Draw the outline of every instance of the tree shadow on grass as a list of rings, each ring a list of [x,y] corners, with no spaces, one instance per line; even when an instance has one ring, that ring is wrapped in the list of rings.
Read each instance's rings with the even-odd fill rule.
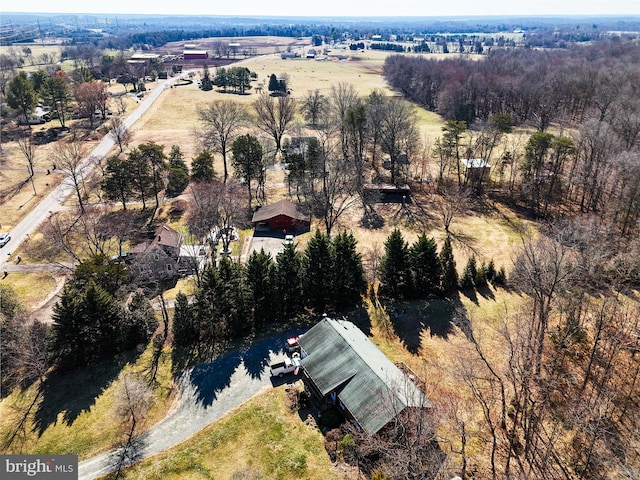
[[[465,310],[458,293],[446,298],[432,298],[424,300],[414,300],[395,305],[393,309],[389,309],[391,319],[395,332],[410,353],[415,355],[419,353],[421,346],[422,336],[427,334],[445,339],[453,332],[454,327],[460,323],[460,316],[466,317]]]
[[[116,379],[125,365],[135,362],[140,353],[133,350],[116,356],[113,360],[70,371],[59,372],[55,371],[48,375],[47,379],[40,386],[41,401],[34,416],[34,430],[40,437],[49,426],[58,422],[60,414],[62,414],[62,422],[67,425],[71,425],[83,411],[89,411],[97,399],[112,382]]]

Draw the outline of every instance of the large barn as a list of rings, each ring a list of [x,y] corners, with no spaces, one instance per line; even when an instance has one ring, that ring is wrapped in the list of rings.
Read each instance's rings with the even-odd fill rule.
[[[305,231],[309,229],[310,225],[310,214],[303,206],[286,200],[281,200],[273,204],[263,206],[253,214],[252,222],[257,226],[266,225],[270,230],[291,231]]]
[[[297,339],[302,351],[302,364],[305,383],[314,396],[322,402],[334,405],[340,409],[346,417],[354,420],[358,426],[371,434],[377,433],[397,416],[407,409],[416,408],[431,408],[431,404],[413,378],[407,375],[385,356],[361,330],[349,321],[325,318]]]
[[[184,50],[183,55],[184,60],[206,59],[208,58],[208,52],[205,50]]]

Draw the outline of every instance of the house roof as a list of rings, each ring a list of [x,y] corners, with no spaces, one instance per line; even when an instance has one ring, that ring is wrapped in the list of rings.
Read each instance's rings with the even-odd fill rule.
[[[301,221],[309,221],[310,219],[309,213],[300,205],[286,200],[282,200],[270,205],[265,205],[255,212],[251,221],[254,223],[266,221],[275,217],[282,215]]]
[[[179,249],[182,242],[182,235],[167,225],[165,223],[156,229],[154,239],[152,242],[152,245],[157,245],[175,248]]]
[[[487,160],[480,158],[476,158],[468,159],[464,158],[460,160],[466,168],[485,168],[490,167],[490,166]]]
[[[370,433],[376,433],[407,407],[431,407],[429,402],[422,391],[410,380],[351,322],[325,318],[299,338],[299,343],[307,356],[301,360],[305,371],[324,396],[336,390],[340,400],[354,417],[360,426]]]

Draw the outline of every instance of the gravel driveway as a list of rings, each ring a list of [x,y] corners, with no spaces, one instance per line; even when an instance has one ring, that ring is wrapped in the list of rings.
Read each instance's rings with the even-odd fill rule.
[[[247,348],[233,352],[208,363],[200,365],[182,375],[178,383],[180,398],[178,407],[174,409],[162,420],[147,432],[139,436],[136,441],[136,452],[127,463],[131,463],[149,457],[181,442],[263,390],[272,386],[268,366],[277,358],[281,358],[284,354],[282,349],[286,338],[303,333],[300,331],[290,331]],[[79,480],[92,479],[116,470],[120,450],[113,450],[81,462],[79,466]]]

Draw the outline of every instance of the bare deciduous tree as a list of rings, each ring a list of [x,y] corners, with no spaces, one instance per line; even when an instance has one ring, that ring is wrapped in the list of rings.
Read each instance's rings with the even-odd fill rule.
[[[109,134],[112,139],[119,147],[121,154],[125,148],[129,143],[132,137],[131,133],[126,126],[121,118],[117,117],[113,117],[109,123]]]
[[[253,104],[253,107],[257,115],[256,122],[256,127],[263,132],[273,138],[276,148],[276,154],[281,151],[283,134],[285,134],[294,118],[297,109],[297,105],[295,99],[289,95],[282,95],[275,98],[266,94],[261,94]]]
[[[137,459],[138,453],[137,443],[135,438],[138,432],[139,425],[144,419],[147,414],[152,402],[153,395],[153,391],[140,375],[136,374],[125,374],[122,378],[115,395],[114,408],[116,413],[122,420],[127,427],[124,440],[118,454],[118,468],[116,474],[116,478],[118,478],[123,467],[129,463]]]
[[[36,147],[32,140],[31,129],[21,130],[17,140],[18,148],[27,162],[27,169],[34,193],[35,196],[37,193],[34,181],[34,166]]]
[[[85,196],[84,181],[85,175],[88,169],[88,162],[84,161],[86,154],[86,149],[79,141],[71,140],[72,141],[57,143],[52,153],[52,158],[57,167],[64,172],[67,176],[66,182],[71,185],[75,192],[80,210],[84,214],[85,206]]]
[[[224,177],[225,183],[229,175],[228,168],[227,155],[230,149],[231,144],[240,130],[247,122],[248,116],[244,105],[238,102],[218,100],[203,106],[199,106],[197,110],[199,118],[205,125],[204,129],[195,133],[204,148],[221,154],[223,159]]]

